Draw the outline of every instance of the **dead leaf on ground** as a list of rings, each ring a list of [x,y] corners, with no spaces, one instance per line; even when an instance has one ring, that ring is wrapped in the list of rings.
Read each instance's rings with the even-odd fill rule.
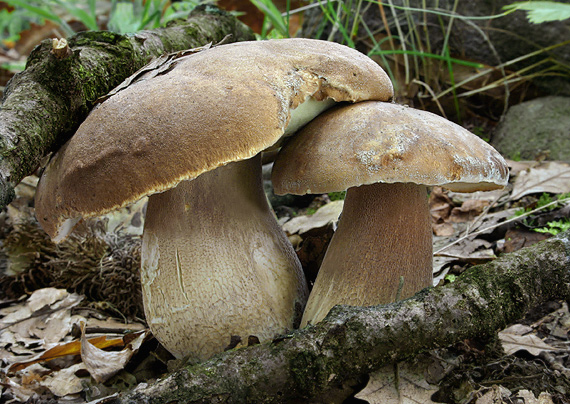
[[[130,340],[121,351],[106,351],[99,348],[86,338],[84,330],[86,326],[82,325],[81,348],[81,359],[87,369],[95,381],[102,383],[109,379],[124,368],[131,358],[138,350],[144,341],[150,334],[149,330],[138,332],[136,336],[130,336]],[[122,338],[120,342],[124,342]]]
[[[506,388],[502,386],[494,385],[480,397],[475,401],[475,404],[490,404],[505,403],[507,399],[509,399],[512,395],[511,391]]]
[[[547,233],[541,233],[524,229],[516,228],[507,230],[505,237],[505,241],[504,245],[500,251],[504,253],[508,253],[516,251],[522,248],[530,246],[536,243],[552,237],[552,235]]]
[[[304,215],[292,218],[283,225],[283,229],[290,234],[303,234],[313,229],[325,227],[330,224],[335,225],[338,221],[343,208],[344,202],[342,199],[337,201],[332,201],[321,207],[312,215]]]
[[[516,200],[521,198],[526,195],[537,193],[541,194],[545,192],[549,193],[558,194],[570,192],[570,164],[562,162],[550,161],[527,169],[520,172],[515,179],[511,199]]]
[[[450,215],[450,220],[455,223],[471,221],[481,214],[490,204],[489,200],[477,199],[468,199],[463,202],[461,206],[453,208]]]
[[[529,327],[512,326],[502,331],[498,334],[503,346],[504,351],[508,355],[513,354],[521,350],[524,350],[537,357],[542,351],[555,351],[555,348],[545,343],[537,336],[529,333]]]
[[[10,302],[10,306],[0,309],[0,323],[3,328],[0,332],[0,372],[4,389],[1,393],[0,401],[7,396],[12,396],[24,403],[34,394],[45,395],[53,394],[69,402],[78,399],[83,402],[83,398],[77,395],[93,382],[87,369],[96,366],[100,368],[92,371],[99,377],[99,373],[113,364],[117,373],[117,363],[110,357],[118,352],[104,352],[109,356],[100,356],[99,360],[105,362],[103,367],[91,352],[84,353],[84,362],[77,363],[82,352],[80,339],[73,341],[74,336],[73,329],[76,323],[84,322],[89,330],[99,330],[115,335],[133,329],[143,330],[123,335],[117,338],[108,338],[107,334],[91,337],[83,345],[94,350],[112,347],[123,348],[124,356],[128,361],[150,333],[141,324],[132,326],[110,320],[107,315],[105,320],[92,318],[98,312],[84,312],[85,316],[72,313],[84,297],[61,289],[46,288],[37,290],[26,300]]]
[[[432,403],[431,396],[438,390],[438,386],[429,383],[424,376],[430,361],[424,360],[419,363],[411,361],[388,365],[383,367],[378,371],[371,374],[370,379],[366,387],[354,397],[366,401],[370,404],[412,404],[423,403],[427,404]]]
[[[554,404],[552,397],[549,393],[545,392],[540,393],[539,397],[537,399],[531,391],[527,390],[520,390],[515,396],[515,398],[521,398],[525,404]]]

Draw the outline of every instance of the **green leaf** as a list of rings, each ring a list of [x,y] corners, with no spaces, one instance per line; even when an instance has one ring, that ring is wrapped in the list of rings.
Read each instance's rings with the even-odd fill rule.
[[[270,21],[273,26],[282,36],[287,37],[290,35],[287,29],[287,24],[280,12],[275,5],[271,0],[250,0],[259,10],[263,12],[266,18]]]
[[[74,17],[78,20],[82,22],[89,30],[98,30],[99,28],[97,24],[96,18],[96,14],[90,14],[81,8],[76,6],[70,2],[58,0],[54,1],[62,7]]]
[[[561,21],[570,18],[570,4],[560,3],[552,1],[529,1],[525,2],[516,2],[512,4],[504,6],[503,10],[509,11],[522,10],[527,11],[527,18],[531,23],[538,24],[545,22],[556,21]]]

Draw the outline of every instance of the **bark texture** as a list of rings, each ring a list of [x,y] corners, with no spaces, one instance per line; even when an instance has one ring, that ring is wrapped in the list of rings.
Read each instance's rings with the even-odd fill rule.
[[[518,319],[531,308],[549,299],[570,299],[570,231],[557,237],[505,256],[490,263],[472,268],[453,283],[442,287],[427,289],[415,297],[395,304],[365,308],[336,306],[323,322],[293,333],[273,342],[227,352],[203,363],[186,367],[151,385],[141,385],[134,391],[105,401],[115,404],[154,403],[280,403],[335,402],[334,397],[347,386],[356,384],[363,376],[377,369],[384,364],[408,358],[423,350],[446,346],[470,337],[492,335],[509,323]]]
[[[46,40],[36,47],[28,59],[26,69],[11,80],[6,87],[0,110],[0,208],[9,203],[14,195],[14,188],[23,178],[36,170],[45,156],[65,143],[85,118],[98,98],[106,94],[126,78],[148,63],[153,58],[163,54],[201,46],[211,42],[220,42],[226,35],[231,34],[230,42],[254,39],[253,33],[234,17],[211,6],[202,6],[193,11],[187,20],[174,23],[165,28],[139,32],[133,35],[122,35],[104,31],[82,32],[67,39],[71,51],[65,57],[58,57],[52,50],[52,41]]]

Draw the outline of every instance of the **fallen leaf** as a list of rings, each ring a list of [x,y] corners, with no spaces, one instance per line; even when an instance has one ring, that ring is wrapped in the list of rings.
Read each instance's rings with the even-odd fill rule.
[[[370,404],[413,404],[422,403],[427,404],[434,403],[430,398],[438,389],[437,385],[433,385],[427,382],[424,373],[428,365],[427,361],[419,363],[413,363],[410,361],[384,366],[378,371],[371,374],[370,379],[366,387],[354,397],[366,401]]]
[[[506,388],[502,386],[493,385],[491,388],[475,401],[475,404],[488,404],[505,403],[508,398],[512,395],[511,391]]]
[[[445,191],[440,187],[433,187],[430,193],[429,198],[429,203],[430,213],[432,217],[432,222],[438,224],[439,224],[445,221],[449,218],[451,211],[455,205],[450,197],[448,196],[447,191]]]
[[[529,194],[549,192],[548,193],[558,194],[570,192],[570,164],[561,162],[550,161],[520,172],[515,179],[511,196],[512,201]]]
[[[547,233],[541,233],[524,229],[514,228],[506,231],[505,238],[505,242],[502,248],[501,252],[508,253],[516,251],[522,248],[527,247],[545,239],[552,237],[552,235]]]
[[[48,349],[44,352],[37,356],[24,361],[13,363],[8,369],[8,373],[17,372],[33,364],[48,361],[69,355],[81,355],[81,341],[77,340],[71,342],[58,344]],[[107,336],[103,335],[98,337],[92,338],[87,341],[94,346],[101,349],[119,346],[124,346],[124,342],[123,338],[107,339]]]
[[[527,390],[521,390],[516,394],[515,398],[522,398],[525,404],[554,404],[552,397],[549,393],[545,392],[540,393],[539,397],[537,399],[531,391]]]
[[[543,342],[540,338],[533,334],[526,333],[528,330],[519,328],[510,327],[498,333],[500,339],[502,343],[504,351],[508,355],[512,354],[521,350],[524,350],[537,357],[542,351],[555,351],[555,348]]]
[[[87,369],[83,363],[79,363],[52,373],[39,383],[41,385],[47,388],[55,395],[61,397],[79,393],[83,391],[83,383],[85,383],[86,377],[81,377],[77,375],[78,371]]]
[[[454,207],[451,212],[450,217],[451,221],[456,222],[456,223],[470,221],[481,214],[486,207],[491,203],[487,200],[479,199],[469,199],[464,201],[460,207]]]
[[[283,228],[287,233],[292,234],[296,233],[301,234],[313,229],[320,228],[332,223],[334,226],[337,222],[343,209],[344,201],[342,200],[330,202],[318,209],[314,214],[299,216],[291,219],[284,224]]]
[[[81,358],[87,369],[95,381],[100,383],[104,382],[123,369],[133,355],[137,352],[141,345],[151,332],[147,330],[124,337],[129,339],[124,349],[120,351],[106,351],[97,347],[86,338],[84,331],[85,327],[83,324],[81,340]]]

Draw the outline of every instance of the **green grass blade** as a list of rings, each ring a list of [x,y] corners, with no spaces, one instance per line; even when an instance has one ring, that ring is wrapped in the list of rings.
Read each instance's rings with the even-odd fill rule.
[[[265,16],[271,23],[276,30],[282,35],[289,38],[289,32],[287,28],[287,25],[281,15],[281,13],[273,3],[271,0],[250,0],[259,10],[263,12]]]
[[[405,54],[429,58],[446,61],[449,61],[456,64],[476,68],[482,68],[485,66],[480,63],[467,61],[447,56],[449,55],[444,55],[444,56],[436,54],[419,51],[409,50],[376,50],[369,53],[381,56],[383,55],[398,54]]]
[[[48,10],[28,4],[28,1],[16,0],[6,0],[6,3],[10,5],[20,7],[29,11],[37,16],[56,23],[63,29],[66,36],[70,36],[74,33],[73,29],[61,18],[57,15],[48,11]]]
[[[99,28],[97,24],[96,18],[96,14],[90,14],[81,8],[76,6],[69,2],[58,0],[53,0],[58,4],[74,17],[78,20],[82,22],[89,30],[98,30]]]

